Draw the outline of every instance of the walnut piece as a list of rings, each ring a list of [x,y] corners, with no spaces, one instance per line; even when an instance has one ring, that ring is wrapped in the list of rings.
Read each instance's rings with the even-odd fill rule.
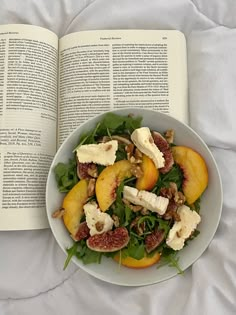
[[[95,191],[95,184],[96,180],[95,178],[91,178],[88,183],[87,191],[88,195],[88,197],[90,197],[94,195]]]
[[[113,214],[112,216],[113,222],[114,220],[114,225],[115,227],[119,227],[120,223],[119,221],[119,217],[117,215]]]
[[[174,142],[174,130],[172,129],[167,130],[164,134],[164,136],[168,143],[170,144]]]
[[[54,212],[53,211],[52,217],[55,218],[60,218],[64,215],[65,211],[65,209],[63,208],[61,208],[59,209]]]

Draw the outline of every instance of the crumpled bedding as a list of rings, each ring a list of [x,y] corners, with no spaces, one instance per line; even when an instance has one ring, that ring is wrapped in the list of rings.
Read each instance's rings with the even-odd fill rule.
[[[236,4],[234,0],[194,0],[148,0],[93,0],[88,1],[60,0],[56,1],[38,0],[19,1],[15,0],[0,0],[0,24],[13,23],[22,23],[38,25],[52,30],[60,36],[79,30],[128,28],[145,29],[177,29],[183,31],[187,39],[190,125],[205,140],[217,161],[222,178],[224,197],[223,209],[220,223],[214,238],[206,251],[182,276],[177,276],[163,283],[142,287],[121,287],[103,282],[92,277],[72,264],[63,272],[64,254],[56,243],[50,230],[6,232],[0,232],[0,315],[9,315],[89,314],[118,315],[164,314],[173,315],[206,314],[223,315],[236,314],[236,234],[235,230],[236,222],[236,117],[236,61],[235,57],[236,47]]]

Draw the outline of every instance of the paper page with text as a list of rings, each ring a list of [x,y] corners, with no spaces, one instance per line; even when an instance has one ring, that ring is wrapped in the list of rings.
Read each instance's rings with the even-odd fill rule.
[[[57,104],[57,73],[58,37],[50,31],[39,27],[22,25],[6,25],[0,27],[0,193],[0,230],[34,229],[48,227],[48,223],[45,208],[45,188],[48,170],[56,150]]]
[[[110,31],[85,31],[64,36],[59,42],[59,84],[58,145],[62,143],[69,133],[90,117],[108,110],[129,107],[144,107],[157,110],[168,114],[188,124],[187,85],[187,70],[186,43],[184,35],[180,31],[132,30],[112,30]]]

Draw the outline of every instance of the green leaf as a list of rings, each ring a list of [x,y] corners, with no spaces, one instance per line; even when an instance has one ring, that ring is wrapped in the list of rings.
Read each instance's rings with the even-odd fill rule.
[[[65,270],[67,267],[69,263],[72,258],[76,253],[78,245],[78,242],[76,242],[68,249],[67,250],[67,258],[64,264],[63,270]]]
[[[131,223],[132,219],[132,211],[126,204],[125,209],[125,221],[123,225],[123,226],[127,226]]]
[[[107,113],[104,117],[98,129],[97,130],[97,136],[103,136],[107,135],[110,136],[116,134],[122,134],[126,133],[131,134],[133,131],[141,126],[142,117],[126,116],[122,116],[112,113]],[[108,131],[109,129],[109,133],[108,135]]]
[[[59,163],[55,166],[54,170],[55,176],[55,180],[56,178],[58,188],[60,192],[67,192],[72,189],[74,185],[78,182],[77,171],[76,161],[75,158],[74,159],[70,159],[67,164],[65,163]]]
[[[158,263],[157,268],[159,268],[162,266],[167,265],[170,267],[176,268],[177,269],[179,274],[183,274],[184,273],[180,266],[179,265],[179,257],[177,257],[178,252],[173,250],[174,249],[169,248],[164,245],[161,256],[161,260],[159,264]]]
[[[153,189],[152,192],[154,192],[158,195],[159,195],[160,189],[164,187],[169,187],[170,183],[171,182],[172,182],[176,183],[178,190],[181,190],[181,188],[183,180],[183,174],[180,168],[177,164],[174,164],[170,171],[168,173],[164,174],[160,174],[159,178],[157,183]]]
[[[201,195],[194,203],[194,204],[190,206],[192,210],[194,210],[198,213],[200,213],[200,209]]]
[[[100,252],[94,251],[86,247],[85,252],[84,250],[84,255],[82,256],[82,260],[84,264],[99,263],[100,265],[102,254],[102,252]]]
[[[133,258],[138,260],[142,259],[145,255],[145,248],[143,243],[138,243],[139,242],[135,243],[131,243],[128,247],[128,256],[129,256]]]
[[[127,159],[127,154],[125,150],[125,146],[127,145],[124,144],[118,144],[118,150],[116,152],[116,162],[122,160]]]

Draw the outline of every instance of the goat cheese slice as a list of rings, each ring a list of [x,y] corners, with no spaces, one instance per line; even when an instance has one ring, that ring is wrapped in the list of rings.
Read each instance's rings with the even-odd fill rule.
[[[84,163],[89,163],[93,162],[93,163],[102,165],[106,166],[109,165],[113,165],[116,159],[116,152],[118,148],[118,141],[116,140],[112,140],[104,143],[94,144],[83,145],[79,146],[76,150],[76,152],[79,162]]]
[[[149,128],[147,127],[143,127],[135,129],[131,135],[131,139],[137,148],[143,153],[152,159],[157,169],[165,166],[165,160],[162,153],[155,144]]]
[[[114,221],[113,220],[110,216],[109,214],[102,212],[101,211],[98,206],[95,202],[89,202],[83,206],[84,212],[85,212],[86,220],[87,225],[90,230],[90,235],[92,236],[96,234],[101,234],[108,231],[112,229]]]
[[[163,215],[166,211],[167,207],[169,203],[169,199],[161,196],[157,196],[156,194],[143,190],[139,190],[133,187],[128,186],[124,186],[123,193],[123,198],[127,200],[136,205],[140,205],[144,207],[153,212],[157,212],[158,214]]]
[[[197,226],[200,222],[201,221],[201,217],[199,215],[196,211],[192,211],[188,206],[183,205],[178,208],[177,213],[178,213],[180,217],[180,221],[176,221],[173,226],[170,230],[167,237],[166,244],[170,247],[175,250],[181,250],[184,246],[185,240],[190,237],[191,233],[195,230]]]

